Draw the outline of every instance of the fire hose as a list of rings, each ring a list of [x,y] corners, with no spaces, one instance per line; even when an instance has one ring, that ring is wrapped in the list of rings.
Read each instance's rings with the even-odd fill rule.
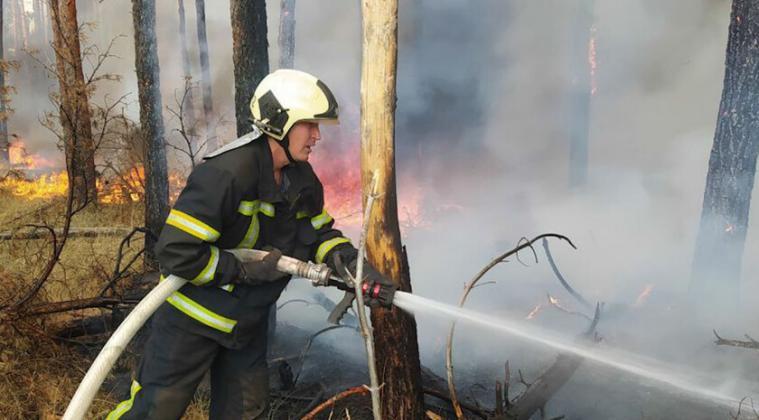
[[[116,361],[132,338],[148,319],[168,297],[189,281],[174,275],[169,275],[147,294],[123,321],[106,343],[87,372],[69,404],[62,418],[64,420],[76,420],[83,419],[89,408],[97,392]],[[316,264],[309,262],[304,262],[290,257],[282,256],[277,263],[277,270],[298,277],[309,279],[316,286],[337,285],[344,281],[333,276],[330,269],[324,264]],[[227,250],[232,253],[243,262],[259,261],[269,254],[265,251],[246,249]],[[348,310],[341,304],[333,313],[339,310]]]

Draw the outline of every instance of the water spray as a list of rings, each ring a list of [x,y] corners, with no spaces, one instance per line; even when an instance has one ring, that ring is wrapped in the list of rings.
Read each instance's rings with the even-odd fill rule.
[[[564,352],[573,354],[594,362],[672,387],[691,395],[726,406],[734,406],[740,403],[741,397],[721,392],[699,384],[698,378],[677,371],[671,367],[658,365],[656,362],[616,350],[593,348],[578,342],[573,342],[540,328],[515,321],[490,316],[439,302],[405,292],[397,291],[392,304],[405,311],[413,314],[421,312],[433,312],[463,321],[467,321],[496,330]]]

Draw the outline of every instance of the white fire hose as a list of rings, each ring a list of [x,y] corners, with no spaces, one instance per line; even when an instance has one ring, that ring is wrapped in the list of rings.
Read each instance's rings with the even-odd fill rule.
[[[188,281],[180,277],[171,274],[161,282],[142,299],[120,325],[106,343],[89,369],[79,386],[62,418],[64,420],[76,420],[83,419],[105,378],[122,352],[137,332],[165,300],[174,292],[181,288]],[[278,261],[277,270],[295,276],[309,279],[316,285],[326,285],[330,277],[331,271],[323,264],[316,264],[309,262],[304,262],[291,257],[283,256]],[[269,253],[265,251],[246,249],[227,250],[232,253],[243,262],[260,261]]]

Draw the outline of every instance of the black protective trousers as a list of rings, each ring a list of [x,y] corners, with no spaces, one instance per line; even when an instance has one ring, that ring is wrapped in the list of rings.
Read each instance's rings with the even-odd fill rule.
[[[153,321],[153,327],[145,347],[129,400],[124,401],[111,412],[107,419],[174,420],[182,417],[204,375],[210,370],[211,389],[210,420],[224,420],[257,419],[265,416],[267,411],[269,387],[266,360],[268,319],[264,319],[259,323],[260,333],[255,334],[253,340],[241,349],[228,349],[209,338],[180,328],[161,316],[160,312],[174,309],[163,306]]]

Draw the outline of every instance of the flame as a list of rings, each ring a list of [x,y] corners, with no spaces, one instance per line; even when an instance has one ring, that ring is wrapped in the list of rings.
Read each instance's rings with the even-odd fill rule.
[[[66,195],[68,188],[68,179],[66,171],[57,172],[44,174],[38,177],[29,179],[22,176],[8,176],[0,181],[0,190],[6,191],[15,196],[27,199],[47,199]],[[145,177],[144,168],[140,166],[127,170],[125,174],[109,179],[98,178],[96,182],[99,202],[105,204],[122,204],[139,202],[143,200],[144,194],[144,181]],[[169,177],[170,202],[174,203],[186,180],[180,173],[170,172]]]
[[[539,313],[542,308],[542,306],[543,305],[539,304],[535,306],[535,307],[525,318],[526,320],[530,320],[534,318]]]
[[[17,141],[10,142],[8,151],[10,163],[12,169],[37,169],[52,168],[57,166],[56,163],[37,154],[32,154],[28,153],[25,143],[21,139],[15,140]]]
[[[645,286],[644,290],[640,293],[635,302],[632,307],[639,307],[644,304],[653,291],[654,285],[650,284],[649,284]]]
[[[353,142],[343,150],[328,150],[324,148],[316,148],[313,156],[310,160],[324,187],[325,206],[341,228],[357,229],[361,227],[362,213],[362,190],[360,166],[360,150],[358,142]],[[403,187],[398,198],[398,214],[400,227],[402,231],[415,228],[421,228],[430,226],[423,209],[424,195],[422,185],[413,179],[402,178]]]
[[[591,95],[595,94],[597,90],[596,75],[597,66],[596,37],[596,28],[594,24],[590,30],[590,38],[588,44],[588,61],[590,73]]]

